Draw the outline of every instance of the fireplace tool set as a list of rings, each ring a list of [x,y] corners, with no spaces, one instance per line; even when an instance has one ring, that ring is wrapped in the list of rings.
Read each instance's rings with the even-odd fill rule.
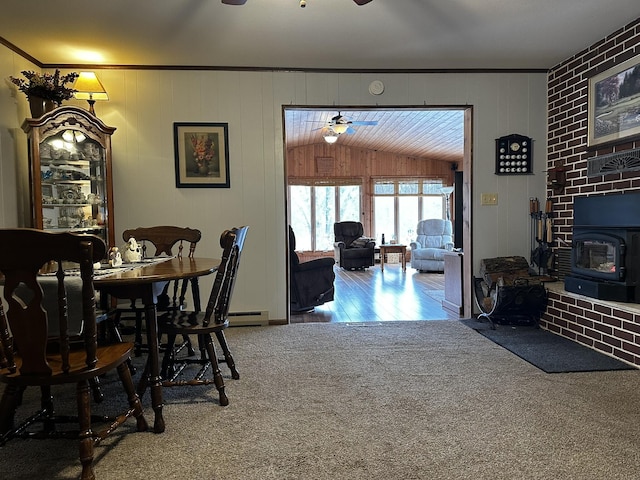
[[[531,257],[530,262],[532,267],[537,267],[538,275],[547,274],[550,267],[553,255],[551,244],[553,240],[552,233],[552,201],[547,199],[545,204],[544,213],[541,209],[540,202],[537,198],[530,198],[531,236]]]

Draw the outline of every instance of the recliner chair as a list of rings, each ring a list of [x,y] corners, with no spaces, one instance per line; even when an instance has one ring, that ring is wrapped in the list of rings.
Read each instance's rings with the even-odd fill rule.
[[[411,267],[420,271],[439,272],[444,272],[444,257],[446,252],[453,250],[454,245],[452,233],[452,224],[450,220],[436,219],[427,219],[418,222],[416,240],[410,244],[411,248]]]
[[[334,222],[334,232],[335,238],[334,249],[336,262],[344,269],[352,270],[357,269],[364,269],[374,265],[374,257],[375,241],[369,238],[364,236],[364,229],[362,223],[354,221]]]
[[[290,277],[290,306],[292,314],[310,311],[315,307],[334,300],[334,287],[335,273],[333,267],[335,262],[333,258],[321,258],[301,263],[295,250],[296,244],[295,234],[291,226],[289,226]]]

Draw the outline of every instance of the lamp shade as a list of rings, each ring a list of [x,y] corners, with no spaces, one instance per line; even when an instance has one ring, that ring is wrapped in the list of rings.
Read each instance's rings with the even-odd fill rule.
[[[335,144],[338,139],[338,135],[332,132],[322,135],[326,143],[331,144]]]
[[[106,91],[94,72],[81,72],[73,87],[76,91],[74,94],[74,98],[82,100],[108,100],[109,98]]]
[[[349,125],[345,123],[338,123],[331,126],[332,130],[339,135],[345,133],[349,129]]]
[[[94,115],[95,115],[94,105],[96,100],[108,100],[109,98],[106,91],[94,72],[81,72],[78,77],[73,87],[76,91],[74,97],[81,100],[87,100],[89,105],[89,112]]]

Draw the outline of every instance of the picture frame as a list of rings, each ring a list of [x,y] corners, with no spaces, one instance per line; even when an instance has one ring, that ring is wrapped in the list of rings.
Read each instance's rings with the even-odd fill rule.
[[[588,85],[588,133],[587,146],[591,148],[610,144],[626,142],[640,137],[640,56],[636,56],[589,78]]]
[[[174,127],[174,137],[176,188],[230,188],[228,137],[228,123],[201,123],[193,122],[181,123],[175,122]]]

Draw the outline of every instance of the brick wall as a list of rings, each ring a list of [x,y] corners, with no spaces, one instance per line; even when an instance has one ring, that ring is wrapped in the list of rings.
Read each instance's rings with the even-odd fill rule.
[[[640,147],[640,140],[609,146],[601,146],[596,149],[587,149],[588,79],[628,59],[640,54],[640,18],[550,70],[548,80],[548,149],[547,168],[561,166],[566,168],[567,184],[563,191],[556,194],[552,189],[547,192],[554,205],[554,230],[555,248],[570,244],[573,221],[573,199],[578,196],[640,190],[640,172],[617,173],[587,178],[587,158]],[[550,291],[550,304],[541,321],[541,326],[555,332],[629,362],[640,365],[640,305],[611,304],[562,291]]]

